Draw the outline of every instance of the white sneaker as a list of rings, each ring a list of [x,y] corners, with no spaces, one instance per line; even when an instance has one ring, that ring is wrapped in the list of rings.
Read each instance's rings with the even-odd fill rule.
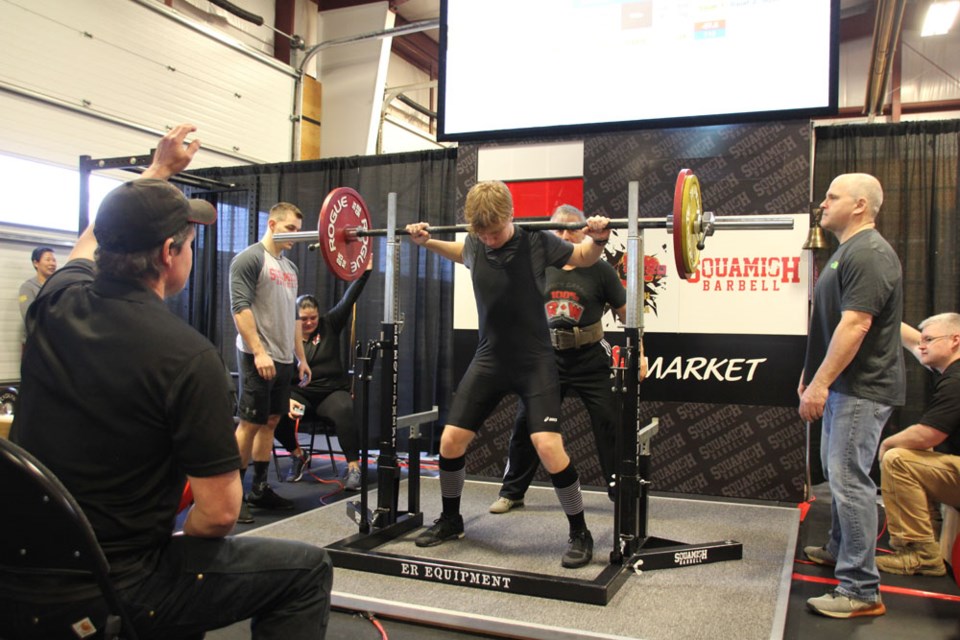
[[[828,617],[844,619],[853,617],[872,616],[880,616],[885,614],[886,610],[885,606],[880,598],[874,602],[854,599],[834,591],[822,596],[808,599],[807,604],[812,611]]]
[[[524,502],[522,498],[518,500],[512,500],[504,497],[500,497],[495,501],[493,502],[489,508],[489,513],[499,514],[506,513],[512,509],[522,507],[524,506]]]

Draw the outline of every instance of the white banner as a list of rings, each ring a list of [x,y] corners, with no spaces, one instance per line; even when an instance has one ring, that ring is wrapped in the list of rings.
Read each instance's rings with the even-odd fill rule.
[[[643,331],[655,333],[733,334],[756,335],[806,335],[810,252],[801,248],[808,234],[809,216],[805,214],[783,214],[794,219],[793,230],[719,230],[706,240],[698,270],[690,280],[685,281],[678,276],[673,251],[674,237],[663,229],[644,229],[646,310]],[[455,296],[454,329],[477,329],[477,318],[470,274],[459,264],[455,270],[454,288]],[[625,230],[617,230],[607,247],[605,257],[624,275]],[[604,316],[605,330],[614,331],[621,329],[609,313]]]

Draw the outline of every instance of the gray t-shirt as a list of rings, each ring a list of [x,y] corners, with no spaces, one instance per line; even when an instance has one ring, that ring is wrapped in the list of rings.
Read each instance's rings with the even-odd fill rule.
[[[23,282],[20,287],[19,292],[19,305],[22,318],[26,318],[26,313],[30,305],[36,298],[43,285],[39,281],[37,275]]]
[[[255,318],[259,337],[266,351],[275,362],[288,364],[294,362],[294,348],[296,313],[295,304],[298,288],[298,270],[295,264],[283,256],[276,258],[268,252],[263,244],[259,242],[238,253],[231,263],[229,283],[232,313],[236,314],[245,309],[251,309]],[[252,350],[238,333],[236,343],[237,349],[245,353],[252,354]]]
[[[902,406],[905,400],[904,366],[900,335],[903,302],[901,265],[898,256],[876,229],[868,229],[857,233],[842,244],[831,257],[821,273],[814,292],[814,303],[805,358],[804,383],[809,384],[826,355],[830,341],[844,311],[851,310],[870,314],[874,320],[853,360],[830,387],[832,391],[879,402],[891,406]]]

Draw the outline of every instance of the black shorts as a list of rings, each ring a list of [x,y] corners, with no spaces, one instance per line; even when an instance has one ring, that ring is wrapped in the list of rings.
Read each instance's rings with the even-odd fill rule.
[[[447,421],[451,425],[478,432],[484,421],[504,397],[510,393],[517,393],[529,417],[530,432],[560,432],[559,420],[561,403],[560,387],[556,367],[551,356],[532,370],[505,372],[502,367],[496,367],[487,359],[474,357],[457,389]]]
[[[239,380],[238,401],[238,416],[243,420],[256,424],[266,424],[270,416],[276,416],[288,413],[291,382],[295,372],[294,363],[279,363],[275,361],[276,375],[272,380],[268,381],[262,378],[256,368],[253,355],[238,351]]]

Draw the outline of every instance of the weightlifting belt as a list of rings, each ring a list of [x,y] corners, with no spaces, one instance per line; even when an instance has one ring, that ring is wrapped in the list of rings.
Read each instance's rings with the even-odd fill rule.
[[[578,348],[599,342],[604,336],[602,321],[599,321],[586,327],[574,327],[571,329],[550,329],[551,343],[555,350],[564,350]]]

